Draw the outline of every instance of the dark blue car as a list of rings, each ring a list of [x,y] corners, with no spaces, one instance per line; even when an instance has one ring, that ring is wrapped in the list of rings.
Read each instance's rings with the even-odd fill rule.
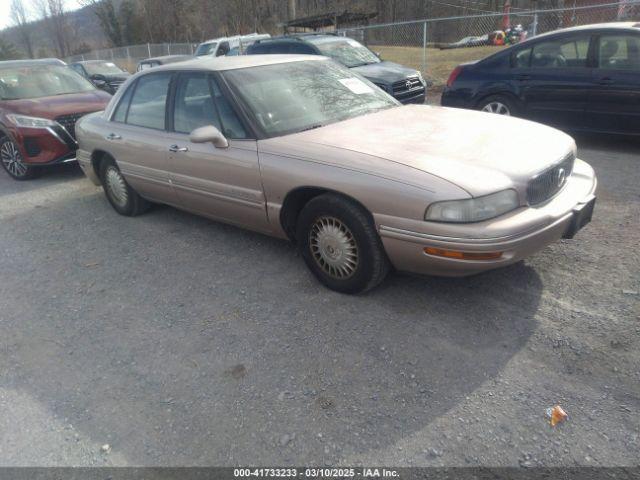
[[[640,134],[640,22],[601,24],[565,29],[538,36],[476,62],[460,65],[452,72],[442,96],[442,106],[466,108],[522,117],[568,130],[631,134]]]

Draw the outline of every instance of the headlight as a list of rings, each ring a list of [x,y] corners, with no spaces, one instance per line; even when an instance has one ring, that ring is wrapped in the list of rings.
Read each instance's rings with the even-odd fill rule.
[[[426,82],[422,75],[423,74],[419,71],[417,71],[417,76],[420,81],[423,85],[426,85]]]
[[[518,195],[515,190],[510,189],[481,197],[462,200],[446,201],[433,203],[428,208],[425,215],[425,220],[432,221],[459,223],[477,222],[493,218],[513,210],[519,206]]]
[[[46,128],[51,127],[56,125],[56,122],[51,120],[42,118],[19,115],[14,114],[10,114],[6,116],[11,122],[20,127],[35,128]]]

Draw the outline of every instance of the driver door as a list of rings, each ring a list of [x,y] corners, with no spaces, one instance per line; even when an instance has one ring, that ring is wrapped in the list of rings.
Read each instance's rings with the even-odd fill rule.
[[[205,72],[185,72],[178,75],[170,114],[171,126],[165,141],[169,159],[169,179],[178,197],[179,205],[186,209],[211,218],[263,232],[270,231],[266,213],[266,204],[261,180],[256,139],[247,138],[247,131],[228,100],[223,95],[212,75]],[[211,143],[198,144],[190,142],[189,135],[194,129],[212,124],[224,134],[229,143],[228,148],[217,148]]]
[[[590,34],[582,33],[536,42],[531,49],[529,68],[518,68],[515,74],[515,81],[520,83],[527,118],[550,125],[568,128],[581,128],[585,126],[584,117],[591,81],[591,69],[589,65]]]

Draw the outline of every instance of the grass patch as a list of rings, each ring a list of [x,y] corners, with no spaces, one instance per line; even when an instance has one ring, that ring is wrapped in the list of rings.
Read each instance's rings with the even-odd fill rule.
[[[496,52],[505,47],[491,46],[481,46],[475,47],[444,50],[433,48],[426,48],[426,71],[422,72],[425,77],[431,79],[435,86],[443,86],[446,82],[451,71],[459,64],[470,61],[479,60]],[[423,49],[420,47],[403,47],[372,45],[369,47],[374,51],[379,52],[384,60],[392,61],[418,70],[422,70],[423,58]]]

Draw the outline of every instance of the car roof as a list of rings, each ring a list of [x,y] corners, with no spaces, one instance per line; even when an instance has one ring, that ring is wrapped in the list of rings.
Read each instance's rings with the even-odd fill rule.
[[[85,61],[79,61],[71,63],[73,64],[78,64],[82,65],[89,64],[108,63],[114,63],[108,60],[87,60]]]
[[[17,60],[5,61],[0,61],[0,68],[24,67],[42,65],[67,65],[64,61],[54,58],[48,58],[44,59]]]
[[[257,37],[262,37],[266,40],[271,35],[267,33],[260,34],[262,33],[252,33],[250,34],[242,35],[238,35],[226,37],[220,37],[207,40],[201,43],[200,45],[204,45],[216,42],[228,41],[240,39],[244,40],[245,39],[251,39]]]
[[[140,61],[139,63],[152,62],[166,62],[179,61],[182,59],[187,59],[194,58],[190,55],[168,55],[164,56],[161,56],[148,58]]]
[[[594,30],[631,30],[640,31],[640,23],[631,21],[632,22],[615,22],[592,24],[570,27],[543,33],[532,38],[529,40],[535,40],[541,38],[558,34]]]
[[[197,58],[177,64],[157,67],[150,71],[156,72],[166,70],[202,70],[219,71],[239,69],[260,66],[294,62],[299,61],[310,61],[327,60],[326,57],[315,55],[305,55],[277,54],[275,55],[246,55],[226,57],[201,57]]]

